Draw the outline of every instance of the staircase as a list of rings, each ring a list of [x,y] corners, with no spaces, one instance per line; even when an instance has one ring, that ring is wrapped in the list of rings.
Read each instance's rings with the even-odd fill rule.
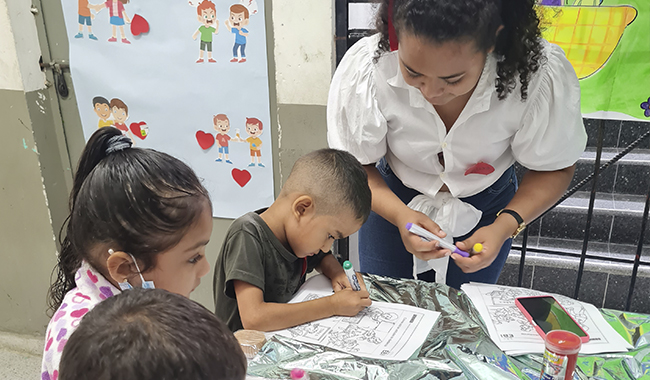
[[[641,227],[646,195],[650,186],[650,137],[635,149],[599,175],[587,254],[603,259],[587,259],[581,281],[579,299],[599,307],[625,309],[633,268],[633,263],[625,263],[620,260],[634,260]],[[593,185],[593,180],[539,220],[529,226],[528,249],[526,256],[522,286],[538,290],[574,296],[580,258],[566,254],[581,254],[590,196]],[[650,128],[650,123],[623,121],[606,121],[604,129],[601,164],[609,160]],[[650,231],[649,222],[644,237],[644,247],[636,279],[630,311],[650,314]],[[585,125],[589,137],[586,150],[577,163],[576,171],[570,188],[593,172],[595,163],[599,120],[585,119]],[[517,286],[521,252],[514,247],[523,245],[521,234],[515,241],[498,284]],[[525,170],[518,166],[517,173],[520,180]]]

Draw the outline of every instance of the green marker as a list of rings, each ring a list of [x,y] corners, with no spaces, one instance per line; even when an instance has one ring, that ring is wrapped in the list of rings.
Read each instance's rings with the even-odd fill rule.
[[[361,289],[358,279],[352,265],[350,261],[346,260],[343,264],[343,268],[345,272],[351,286],[352,290],[356,291],[360,291]]]

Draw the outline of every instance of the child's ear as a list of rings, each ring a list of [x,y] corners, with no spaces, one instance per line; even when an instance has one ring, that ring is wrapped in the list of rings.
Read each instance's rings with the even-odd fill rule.
[[[116,251],[109,255],[106,262],[107,268],[109,274],[113,279],[119,283],[123,282],[127,279],[129,279],[136,273],[131,256],[126,253],[122,251]]]
[[[295,199],[292,205],[292,211],[294,215],[298,220],[302,218],[313,214],[315,210],[313,200],[311,196],[307,195],[302,195]]]

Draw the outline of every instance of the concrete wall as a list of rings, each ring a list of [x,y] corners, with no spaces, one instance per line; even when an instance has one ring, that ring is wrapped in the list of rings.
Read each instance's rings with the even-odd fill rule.
[[[50,73],[41,73],[37,59],[42,55],[44,61],[67,59],[68,49],[60,2],[49,0],[0,0],[0,124],[4,132],[0,145],[0,251],[3,261],[0,271],[0,329],[23,333],[42,333],[48,321],[45,311],[45,301],[57,248],[54,238],[67,215],[67,195],[71,186],[71,168],[75,167],[84,143],[74,92],[70,85],[71,96],[66,99],[58,99],[52,86],[53,79]],[[271,118],[276,122],[272,131],[276,195],[297,158],[310,151],[326,146],[325,108],[329,83],[334,66],[332,1],[275,0],[267,3],[268,46],[270,61]],[[213,264],[231,220],[215,219],[212,237],[207,250],[207,259]],[[212,270],[191,297],[212,310]],[[35,16],[30,12],[32,2],[38,10]]]
[[[55,263],[56,247],[40,163],[41,159],[34,135],[34,127],[28,102],[33,102],[33,108],[38,108],[40,114],[47,114],[46,103],[36,94],[44,87],[45,78],[38,67],[38,42],[34,21],[28,7],[20,7],[18,3],[7,4],[4,0],[0,0],[0,124],[3,130],[0,145],[0,254],[2,261],[0,268],[0,329],[24,333],[41,332],[48,319],[45,314],[47,290],[51,271]]]

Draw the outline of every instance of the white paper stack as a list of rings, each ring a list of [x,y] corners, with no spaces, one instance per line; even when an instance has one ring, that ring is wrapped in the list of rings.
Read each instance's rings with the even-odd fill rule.
[[[590,335],[590,341],[582,345],[580,354],[593,354],[609,352],[624,352],[632,348],[605,320],[595,306],[560,295],[522,288],[477,283],[463,284],[461,288],[470,298],[486,325],[491,338],[498,347],[508,355],[518,355],[530,353],[543,353],[545,348],[543,339],[538,335],[533,326],[515,304],[515,298],[519,297],[549,295],[553,296],[581,326]]]
[[[371,306],[366,308],[353,317],[336,316],[308,323],[284,330],[274,332],[280,335],[304,342],[321,345],[361,357],[385,360],[395,360],[402,361],[411,358],[421,347],[441,313],[433,311],[402,304],[379,302],[373,302]],[[290,302],[303,302],[333,294],[331,281],[322,274],[311,278],[305,283]]]

